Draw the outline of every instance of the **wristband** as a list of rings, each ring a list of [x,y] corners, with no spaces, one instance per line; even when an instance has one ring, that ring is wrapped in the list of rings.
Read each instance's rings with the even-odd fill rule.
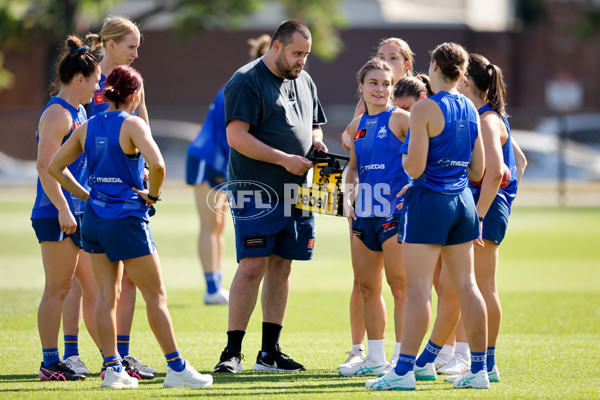
[[[149,193],[147,196],[149,200],[154,201],[152,202],[157,202],[161,200],[159,196],[160,196],[160,195],[156,197],[152,196]]]
[[[483,222],[484,218],[485,217],[478,216],[480,222]]]

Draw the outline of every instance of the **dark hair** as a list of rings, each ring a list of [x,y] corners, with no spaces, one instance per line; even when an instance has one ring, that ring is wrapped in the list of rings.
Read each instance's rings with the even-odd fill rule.
[[[53,86],[57,88],[61,85],[66,85],[73,79],[76,74],[80,73],[87,78],[95,71],[99,62],[93,54],[89,51],[88,47],[83,45],[83,41],[76,36],[69,36],[65,42],[65,48],[61,57],[56,67],[56,81]]]
[[[456,81],[466,70],[468,59],[468,54],[462,46],[456,43],[447,42],[439,45],[432,51],[432,61],[436,61],[436,62],[442,73],[446,77],[451,81]]]
[[[471,54],[469,58],[468,76],[479,90],[483,92],[487,91],[486,103],[503,115],[506,115],[505,108],[506,90],[501,69],[495,65],[490,63],[486,58],[478,54]]]
[[[287,46],[288,44],[292,43],[293,39],[292,38],[294,33],[296,32],[302,35],[307,40],[311,39],[311,34],[307,26],[296,20],[290,19],[281,23],[274,33],[272,37],[271,44],[271,48],[274,41],[277,40],[282,43],[283,47]]]
[[[392,76],[392,85],[394,81],[393,71],[390,65],[386,62],[376,57],[367,61],[360,69],[357,74],[357,83],[364,83],[364,80],[367,73],[373,70],[381,70],[390,72]]]
[[[420,93],[425,93],[427,97],[431,97],[434,93],[431,87],[430,81],[428,76],[423,74],[419,74],[415,76],[402,77],[394,86],[394,91],[393,95],[396,99],[408,96],[414,97],[416,99],[420,99]]]
[[[126,98],[138,90],[141,89],[143,82],[142,78],[139,72],[129,65],[122,65],[115,67],[107,77],[104,90],[104,95],[107,100],[115,103],[115,107],[118,109],[120,103],[125,103]]]
[[[257,38],[248,39],[247,43],[250,47],[249,54],[252,61],[261,57],[267,52],[270,46],[271,41],[271,37],[267,34],[263,34]]]

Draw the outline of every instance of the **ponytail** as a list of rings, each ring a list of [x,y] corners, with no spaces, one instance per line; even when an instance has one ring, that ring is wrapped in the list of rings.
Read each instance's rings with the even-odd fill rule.
[[[486,100],[489,105],[500,113],[506,116],[505,108],[506,88],[503,79],[502,73],[500,69],[494,64],[488,64],[486,68],[490,74],[490,82]]]
[[[472,81],[477,89],[483,92],[487,91],[486,103],[503,115],[507,116],[505,109],[506,107],[506,87],[504,83],[503,76],[500,68],[495,65],[490,63],[486,58],[478,54],[471,54],[469,58],[468,76]]]
[[[418,74],[417,76],[416,74],[416,78],[423,82],[424,85],[426,90],[425,91],[427,97],[432,97],[435,93],[432,88],[430,78],[425,74]]]
[[[85,46],[82,40],[76,36],[72,35],[67,37],[64,46],[61,57],[55,68],[56,78],[51,87],[51,92],[57,92],[61,86],[69,84],[76,75],[80,73],[87,78],[96,70],[98,64],[98,60],[89,50],[88,46]]]

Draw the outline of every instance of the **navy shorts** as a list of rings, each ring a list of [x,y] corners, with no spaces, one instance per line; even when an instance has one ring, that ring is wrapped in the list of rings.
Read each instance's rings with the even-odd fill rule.
[[[204,159],[200,159],[189,153],[187,154],[186,169],[186,183],[190,185],[199,185],[206,181],[213,188],[227,181],[225,174],[221,171],[219,171],[208,164]]]
[[[503,241],[507,230],[508,220],[511,210],[509,206],[498,196],[496,196],[487,212],[482,225],[482,238],[489,241],[499,244]],[[474,194],[474,199],[477,203],[480,194]]]
[[[398,231],[400,215],[398,214],[393,214],[386,217],[357,217],[357,221],[352,221],[352,233],[364,243],[366,247],[372,251],[383,251],[382,246],[385,241],[390,238],[397,235]]]
[[[478,217],[473,196],[468,187],[459,194],[446,194],[421,187],[410,187],[407,192],[401,215],[398,241],[408,243],[454,245],[471,241],[477,239],[480,234]]]
[[[289,216],[285,215],[285,206],[280,203],[255,204],[255,201],[249,201],[242,209],[231,207],[236,239],[237,261],[249,257],[267,257],[274,254],[285,259],[294,260],[311,260],[313,253],[315,238],[314,218],[312,213],[291,207]]]
[[[82,248],[81,239],[81,225],[82,215],[74,215],[77,225],[75,233],[68,235],[61,229],[58,218],[37,218],[31,220],[37,238],[40,243],[45,241],[56,242],[65,240],[67,238],[71,239],[77,247]]]
[[[105,253],[109,260],[113,262],[146,256],[153,253],[156,248],[147,222],[137,217],[127,217],[119,219],[103,219],[97,216],[92,207],[87,203],[83,218],[81,234],[82,238],[83,250],[89,253],[97,254]]]

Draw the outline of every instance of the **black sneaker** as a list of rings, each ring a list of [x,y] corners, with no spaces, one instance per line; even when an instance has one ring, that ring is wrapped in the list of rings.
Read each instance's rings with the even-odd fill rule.
[[[239,352],[233,351],[226,347],[221,354],[219,363],[215,367],[213,370],[214,373],[220,373],[218,372],[227,373],[238,373],[242,372],[242,366],[241,362],[244,358],[243,354]]]
[[[40,379],[44,381],[69,381],[84,380],[86,379],[85,375],[81,374],[74,373],[63,361],[59,361],[54,363],[47,367],[44,367],[43,361],[41,364],[39,374]]]
[[[254,370],[263,370],[284,372],[297,371],[305,371],[306,369],[303,365],[295,361],[285,354],[281,352],[279,346],[277,346],[276,352],[271,353],[267,353],[263,356],[261,351],[258,352],[257,359],[253,367]]]
[[[128,362],[127,360],[123,360],[122,362],[123,368],[128,374],[130,376],[139,380],[147,380],[154,379],[154,374],[142,371],[138,369],[133,365]]]

